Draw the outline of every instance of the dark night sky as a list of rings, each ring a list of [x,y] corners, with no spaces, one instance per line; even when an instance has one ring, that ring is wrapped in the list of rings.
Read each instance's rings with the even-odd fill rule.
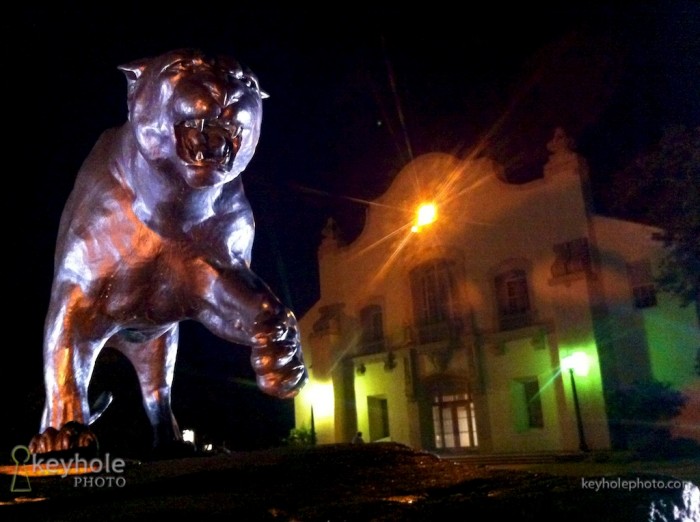
[[[545,7],[494,2],[478,10],[430,2],[431,11],[334,4],[326,10],[299,7],[273,8],[229,3],[168,7],[159,13],[145,13],[134,3],[122,2],[96,7],[21,7],[19,16],[2,20],[7,57],[4,70],[6,168],[10,265],[8,340],[2,350],[2,368],[15,378],[3,402],[11,426],[3,434],[3,444],[22,444],[39,424],[37,388],[41,383],[42,324],[48,303],[54,243],[60,213],[77,171],[101,131],[126,120],[125,81],[117,65],[175,48],[191,46],[233,55],[256,71],[262,86],[271,96],[265,103],[262,137],[254,159],[243,177],[258,222],[253,267],[300,316],[317,299],[316,249],[326,217],[334,216],[350,239],[361,229],[364,206],[356,201],[378,197],[409,158],[435,149],[467,155],[478,148],[504,162],[514,182],[537,174],[547,154],[544,147],[555,126],[563,126],[577,141],[579,150],[588,158],[601,211],[605,211],[604,189],[611,175],[659,137],[665,125],[699,126],[700,3],[689,1],[595,3],[576,1]],[[183,330],[181,344],[182,382],[176,377],[176,414],[221,434],[246,419],[239,445],[252,446],[262,433],[288,430],[290,403],[267,399],[244,383],[250,378],[246,349],[234,350],[193,326]]]

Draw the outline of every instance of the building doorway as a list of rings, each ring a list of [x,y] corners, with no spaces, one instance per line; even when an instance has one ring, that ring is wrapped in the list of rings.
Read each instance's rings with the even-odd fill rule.
[[[463,393],[445,394],[437,393],[433,395],[432,411],[433,427],[435,436],[434,443],[436,449],[465,449],[478,447],[478,438],[476,422],[476,412],[474,403],[469,393]]]

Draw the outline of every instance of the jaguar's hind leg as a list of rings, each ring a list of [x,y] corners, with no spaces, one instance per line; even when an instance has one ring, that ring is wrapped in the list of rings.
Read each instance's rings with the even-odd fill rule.
[[[178,344],[179,330],[178,324],[174,324],[162,334],[155,338],[141,341],[137,334],[120,334],[110,341],[110,345],[122,352],[134,366],[140,385],[144,407],[148,418],[153,430],[153,447],[158,448],[176,444],[183,439],[175,417],[172,411],[171,398],[171,391]]]

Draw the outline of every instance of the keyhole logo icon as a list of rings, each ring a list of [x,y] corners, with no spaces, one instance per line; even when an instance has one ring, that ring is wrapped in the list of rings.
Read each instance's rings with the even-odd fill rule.
[[[20,464],[24,464],[28,462],[30,458],[30,453],[28,447],[20,445],[14,447],[11,453],[11,457],[15,464],[15,472],[11,483],[10,490],[12,492],[30,492],[31,488],[28,475],[20,474],[19,469]],[[18,456],[22,455],[23,452],[24,457],[21,462]],[[21,477],[19,482],[17,477]]]

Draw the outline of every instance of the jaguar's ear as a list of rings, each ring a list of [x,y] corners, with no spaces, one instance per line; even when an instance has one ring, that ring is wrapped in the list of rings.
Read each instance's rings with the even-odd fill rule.
[[[128,92],[130,95],[135,87],[136,82],[140,78],[147,66],[148,61],[147,59],[133,61],[116,67],[126,75]]]

